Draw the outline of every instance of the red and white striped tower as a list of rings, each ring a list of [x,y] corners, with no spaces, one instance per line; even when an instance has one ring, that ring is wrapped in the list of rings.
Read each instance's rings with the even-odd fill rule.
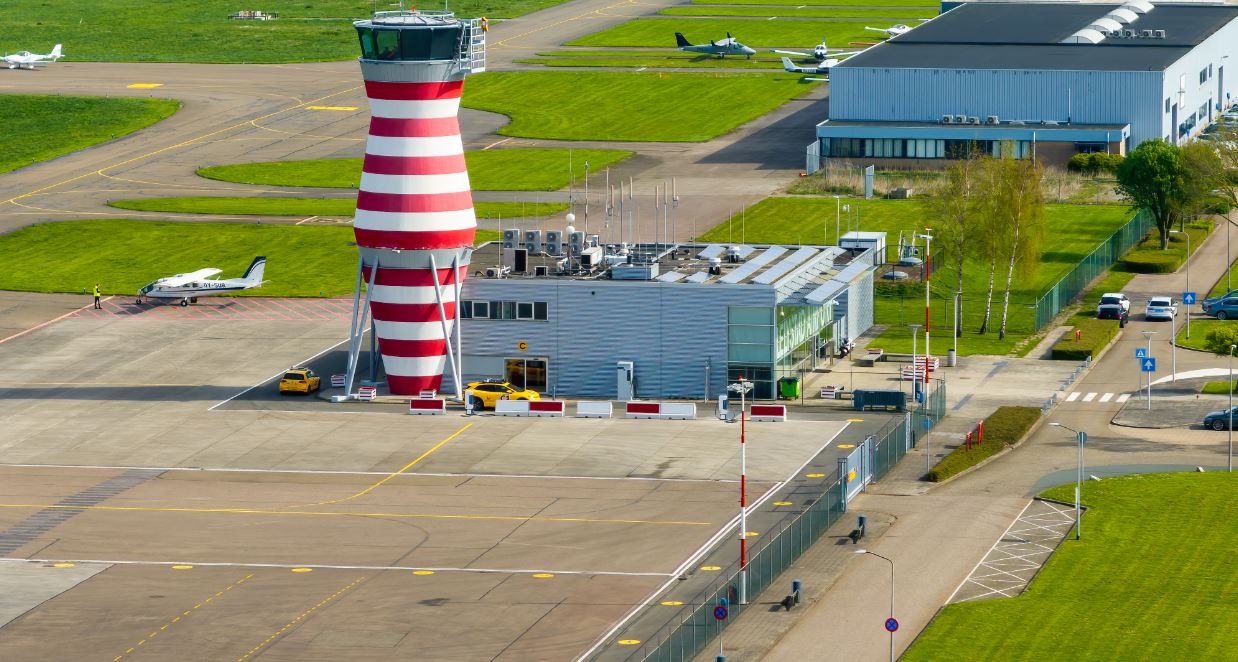
[[[457,19],[449,12],[377,12],[371,20],[355,22],[362,48],[360,63],[372,115],[353,225],[365,282],[371,284],[368,299],[389,388],[392,394],[416,394],[423,389],[439,389],[448,357],[454,374],[457,366],[459,332],[453,344],[452,331],[457,325],[456,299],[469,265],[476,223],[457,116],[465,75],[484,69],[484,22]]]

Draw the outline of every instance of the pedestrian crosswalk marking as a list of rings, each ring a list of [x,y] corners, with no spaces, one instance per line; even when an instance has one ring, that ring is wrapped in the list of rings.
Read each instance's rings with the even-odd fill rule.
[[[1076,391],[1068,394],[1063,401],[1068,402],[1090,402],[1105,403],[1112,402],[1118,404],[1124,403],[1131,397],[1131,393],[1095,392],[1086,392]]]
[[[1080,392],[1072,392],[1066,399],[1067,402],[1072,402],[1076,400],[1080,396]]]
[[[1124,393],[1119,395],[1116,402],[1123,403],[1127,401],[1131,397],[1131,393]]]
[[[1093,400],[1096,396],[1097,395],[1095,392],[1091,392],[1089,393],[1083,397],[1083,402],[1089,402]]]
[[[1112,398],[1114,394],[1110,393],[1104,393],[1099,400],[1099,402],[1107,402]]]

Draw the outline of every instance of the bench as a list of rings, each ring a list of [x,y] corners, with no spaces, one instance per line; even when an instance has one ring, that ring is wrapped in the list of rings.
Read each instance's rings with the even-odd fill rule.
[[[863,356],[856,359],[856,360],[861,366],[871,367],[876,364],[874,362],[885,360],[886,357],[884,349],[878,348],[872,348],[867,350]]]

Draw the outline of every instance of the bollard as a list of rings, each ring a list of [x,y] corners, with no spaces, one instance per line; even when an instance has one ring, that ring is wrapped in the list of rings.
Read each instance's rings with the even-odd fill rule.
[[[983,442],[983,425],[984,421],[980,420],[978,424],[978,430],[977,434],[978,438],[977,443],[982,444]]]
[[[794,596],[795,603],[799,605],[800,599],[800,595],[802,584],[800,580],[796,579],[792,581],[792,593]]]
[[[1077,342],[1081,341],[1082,337],[1082,330],[1076,327],[1075,332],[1075,341]]]

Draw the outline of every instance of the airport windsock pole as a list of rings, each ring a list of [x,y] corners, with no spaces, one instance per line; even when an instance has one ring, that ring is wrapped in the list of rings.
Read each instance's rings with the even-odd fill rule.
[[[354,22],[363,51],[359,61],[372,114],[357,201],[354,230],[366,283],[373,283],[370,306],[390,393],[404,395],[439,389],[448,358],[457,396],[461,388],[459,334],[453,346],[453,327],[458,326],[457,293],[469,267],[476,223],[457,116],[463,84],[466,75],[485,70],[485,20],[455,18],[451,11],[377,11],[372,19]]]

